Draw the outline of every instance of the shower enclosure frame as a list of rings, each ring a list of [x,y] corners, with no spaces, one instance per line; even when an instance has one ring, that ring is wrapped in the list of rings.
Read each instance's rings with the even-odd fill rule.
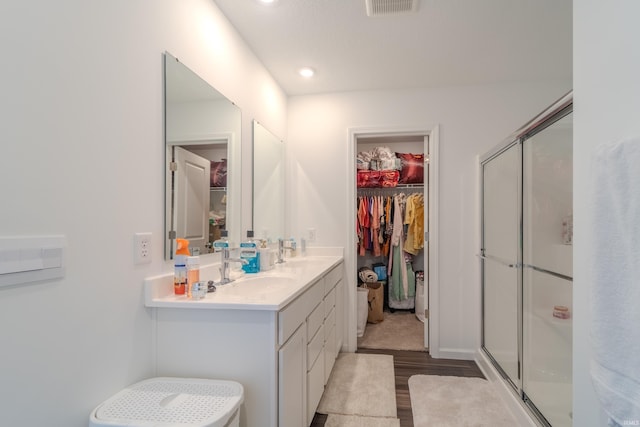
[[[559,100],[480,158],[481,181],[480,190],[480,199],[481,203],[480,214],[481,227],[480,232],[481,246],[479,255],[480,261],[481,287],[481,351],[508,385],[511,390],[518,396],[520,401],[539,422],[546,426],[551,425],[542,413],[528,397],[525,391],[523,381],[524,335],[524,268],[530,268],[535,271],[540,271],[567,280],[572,278],[546,270],[542,270],[534,266],[524,264],[524,185],[524,142],[573,112],[573,97],[571,91]],[[517,253],[514,261],[499,259],[486,253],[485,214],[485,168],[488,163],[513,148],[517,149],[517,223]],[[507,373],[486,346],[485,320],[486,310],[485,290],[486,264],[489,260],[510,268],[515,268],[517,272],[516,294],[517,349],[517,366],[515,378]]]

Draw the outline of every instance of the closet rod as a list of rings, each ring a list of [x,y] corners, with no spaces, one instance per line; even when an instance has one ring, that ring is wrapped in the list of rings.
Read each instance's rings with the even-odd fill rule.
[[[407,189],[411,189],[413,188],[420,189],[424,188],[424,184],[398,184],[397,186],[393,187],[357,187],[358,190],[386,190]]]
[[[396,189],[396,192],[378,191],[374,189],[370,189],[366,190],[362,190],[358,191],[358,197],[381,196],[388,197],[393,196],[397,194],[404,194],[408,196],[416,194],[422,195],[424,193],[417,191],[409,191],[412,189]],[[417,190],[419,189],[414,189]]]
[[[406,185],[399,185],[395,187],[358,187],[356,192],[360,195],[367,194],[388,194],[394,192],[402,192],[408,190],[423,190],[425,185],[419,184],[408,184]]]

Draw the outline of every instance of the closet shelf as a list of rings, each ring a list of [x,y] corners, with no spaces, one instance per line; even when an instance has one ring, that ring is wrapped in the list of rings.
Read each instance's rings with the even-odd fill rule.
[[[393,187],[357,187],[357,191],[364,190],[388,190],[409,189],[420,189],[424,188],[424,184],[420,183],[421,184],[398,184],[397,186]]]

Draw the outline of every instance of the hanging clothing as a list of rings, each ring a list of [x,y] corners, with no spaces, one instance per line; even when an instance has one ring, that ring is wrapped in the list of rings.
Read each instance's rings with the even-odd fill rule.
[[[392,196],[368,195],[362,195],[358,197],[356,204],[357,208],[356,229],[357,253],[363,257],[368,251],[375,256],[388,256],[390,244],[389,243],[392,233]]]
[[[390,251],[388,267],[388,275],[391,279],[389,287],[394,294],[405,296],[398,299],[403,299],[407,297],[410,291],[409,286],[409,281],[407,269],[407,263],[403,254],[403,244],[404,226],[403,215],[406,202],[405,195],[401,193],[394,196],[394,207],[393,230],[391,241],[392,251]],[[414,281],[414,291],[415,293],[415,279]]]
[[[366,252],[367,243],[369,234],[368,230],[370,223],[368,212],[367,203],[365,198],[359,198],[358,211],[358,215],[357,219],[358,223],[359,253],[359,255],[364,256]]]
[[[417,255],[424,247],[424,196],[421,194],[413,194],[407,198],[405,211],[404,224],[407,225],[407,233],[404,248],[405,251],[413,255]]]
[[[415,297],[415,276],[412,266],[413,256],[418,255],[424,247],[424,197],[421,193],[409,194],[401,192],[392,195],[368,194],[359,195],[357,201],[357,217],[356,222],[358,253],[362,257],[369,253],[376,257],[384,256],[387,260],[387,273],[389,294],[396,300],[405,300]]]
[[[380,213],[379,198],[375,196],[371,198],[372,200],[371,228],[372,244],[372,251],[374,256],[381,256],[380,237]]]

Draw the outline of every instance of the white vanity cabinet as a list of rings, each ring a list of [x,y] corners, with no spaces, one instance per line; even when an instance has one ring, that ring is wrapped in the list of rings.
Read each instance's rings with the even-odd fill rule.
[[[157,298],[147,306],[155,307],[152,313],[155,319],[156,375],[235,380],[244,386],[244,402],[240,411],[241,426],[298,427],[310,425],[342,342],[342,315],[338,312],[343,309],[343,264],[341,260],[326,265],[313,279],[306,282],[294,298],[280,306],[258,307],[239,306],[235,308],[227,302],[216,307],[208,300],[192,305],[181,303],[175,308],[166,299]]]
[[[280,388],[279,397],[281,420],[280,427],[309,426],[312,421],[339,350],[342,342],[337,340],[336,307],[337,294],[342,288],[342,264],[332,269],[316,282],[302,295],[279,313],[279,342],[282,346],[279,356],[279,383],[285,386]],[[296,350],[300,345],[300,339],[305,341],[304,353],[299,359],[291,360],[301,352]],[[303,422],[300,421],[298,410],[293,408],[294,404],[304,412]],[[302,381],[297,380],[295,386],[291,386],[291,379],[302,377]],[[303,387],[301,392],[299,385]]]

